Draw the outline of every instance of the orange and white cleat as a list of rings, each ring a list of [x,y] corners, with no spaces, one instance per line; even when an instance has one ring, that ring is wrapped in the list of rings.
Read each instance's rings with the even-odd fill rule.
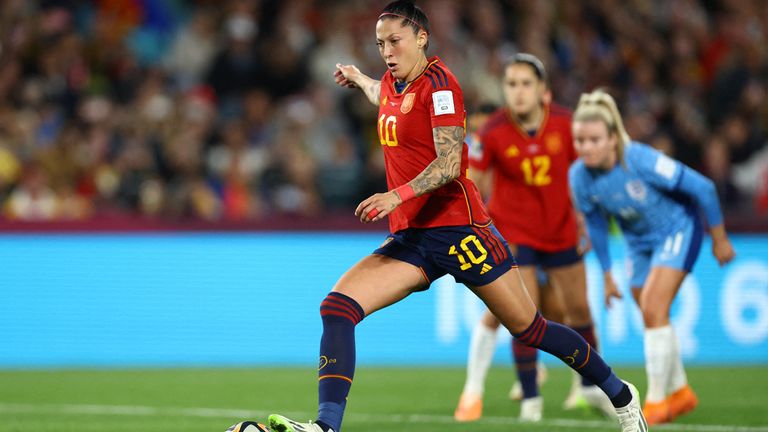
[[[696,408],[698,404],[698,400],[697,396],[690,386],[686,384],[686,385],[677,390],[669,396],[666,400],[669,407],[670,417],[673,419],[682,415],[684,415],[690,412]]]
[[[645,402],[643,409],[643,413],[646,419],[648,425],[655,425],[670,422],[672,419],[669,404],[667,400],[660,402]]]
[[[483,406],[482,398],[478,396],[470,394],[462,394],[458,405],[454,413],[455,420],[461,422],[468,422],[475,421],[481,418]]]

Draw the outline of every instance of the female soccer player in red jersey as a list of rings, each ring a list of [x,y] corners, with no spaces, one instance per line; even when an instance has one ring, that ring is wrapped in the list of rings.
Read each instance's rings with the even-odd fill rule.
[[[376,42],[388,69],[380,81],[370,78],[351,65],[337,65],[336,80],[340,85],[360,87],[370,101],[379,107],[378,134],[384,153],[389,191],[375,194],[360,203],[354,212],[365,224],[388,216],[391,234],[380,248],[357,263],[342,276],[320,306],[323,329],[320,346],[318,418],[315,422],[301,423],[276,414],[269,416],[270,427],[277,432],[339,432],[355,368],[355,326],[367,315],[402,300],[410,294],[427,288],[432,281],[446,274],[452,275],[479,296],[507,329],[521,341],[555,355],[602,388],[615,404],[623,432],[647,431],[636,389],[618,378],[582,337],[570,329],[542,318],[525,290],[506,242],[491,223],[476,187],[466,176],[468,160],[464,139],[464,111],[462,91],[450,70],[436,57],[427,58],[429,23],[425,14],[410,1],[397,0],[385,7],[376,24]]]
[[[490,184],[489,213],[503,236],[510,243],[526,288],[536,304],[541,307],[541,297],[537,279],[537,267],[542,268],[552,286],[564,300],[566,323],[580,334],[596,349],[596,339],[587,298],[586,273],[582,254],[587,243],[583,228],[577,231],[577,218],[569,197],[568,167],[577,158],[572,144],[570,111],[549,101],[545,66],[536,56],[519,52],[504,67],[503,86],[506,104],[492,115],[479,133],[476,147],[470,154],[470,177],[479,184]],[[454,417],[460,421],[472,421],[481,417],[483,381],[493,353],[495,334],[499,321],[488,311],[472,332],[466,382]],[[521,420],[540,421],[544,404],[537,383],[537,350],[513,339],[513,354],[522,391]],[[597,386],[582,377],[582,394],[588,402],[610,415],[613,411],[610,403]]]

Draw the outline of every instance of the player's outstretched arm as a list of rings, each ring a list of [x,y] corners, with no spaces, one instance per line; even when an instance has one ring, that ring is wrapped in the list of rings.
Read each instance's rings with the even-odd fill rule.
[[[696,171],[682,164],[678,163],[681,168],[680,176],[675,186],[676,190],[685,194],[692,198],[703,211],[710,227],[710,232],[712,239],[712,253],[722,267],[735,258],[735,252],[724,227],[722,211],[714,183],[708,178]]]
[[[574,211],[577,223],[577,235],[578,239],[577,250],[578,254],[582,256],[591,250],[592,246],[586,222],[586,219],[582,213],[574,206]]]
[[[360,88],[372,104],[378,106],[380,97],[381,82],[373,79],[364,74],[354,65],[342,65],[337,63],[334,75],[336,83],[344,87],[351,88]]]

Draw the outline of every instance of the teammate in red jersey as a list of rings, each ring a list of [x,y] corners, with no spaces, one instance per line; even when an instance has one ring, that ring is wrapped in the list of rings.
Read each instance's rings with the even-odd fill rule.
[[[276,432],[339,432],[355,369],[355,326],[367,315],[402,300],[410,294],[427,288],[434,279],[449,273],[472,289],[510,331],[523,342],[552,353],[601,386],[615,404],[624,431],[646,431],[636,389],[622,382],[578,334],[564,326],[544,320],[537,311],[518,275],[515,262],[504,239],[492,225],[476,187],[466,177],[468,157],[464,142],[464,111],[462,91],[455,78],[438,58],[427,58],[429,23],[425,14],[410,1],[397,0],[386,6],[376,22],[376,39],[380,53],[388,68],[381,80],[374,80],[350,65],[337,65],[336,80],[340,85],[361,88],[369,100],[379,107],[378,133],[384,151],[389,191],[373,195],[360,203],[354,213],[366,224],[389,215],[392,233],[380,248],[361,260],[342,276],[320,305],[323,333],[320,345],[318,418],[315,422],[300,423],[278,414],[269,416],[270,427]]]
[[[546,72],[542,62],[532,54],[519,53],[504,68],[503,84],[506,104],[492,115],[479,133],[477,146],[472,150],[471,177],[480,184],[490,184],[489,212],[502,235],[509,241],[518,263],[520,273],[532,299],[541,307],[542,299],[537,278],[537,267],[543,269],[552,286],[563,299],[566,322],[596,349],[596,340],[587,298],[586,273],[582,255],[588,240],[579,235],[576,215],[569,196],[568,168],[576,158],[572,143],[570,111],[549,101],[550,97],[546,82]],[[477,420],[482,414],[483,381],[493,353],[495,336],[499,322],[489,311],[473,330],[465,387],[454,415],[459,422]],[[541,421],[543,405],[537,382],[537,350],[513,339],[513,354],[522,391],[521,420]],[[576,387],[588,402],[610,415],[613,411],[610,402],[598,388],[582,377],[582,388]]]

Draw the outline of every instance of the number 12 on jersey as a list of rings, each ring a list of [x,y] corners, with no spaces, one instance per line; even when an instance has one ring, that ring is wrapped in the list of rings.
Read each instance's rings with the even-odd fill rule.
[[[521,166],[526,184],[536,186],[545,186],[550,184],[552,180],[548,173],[551,165],[551,158],[547,155],[541,155],[530,158],[522,159]]]

